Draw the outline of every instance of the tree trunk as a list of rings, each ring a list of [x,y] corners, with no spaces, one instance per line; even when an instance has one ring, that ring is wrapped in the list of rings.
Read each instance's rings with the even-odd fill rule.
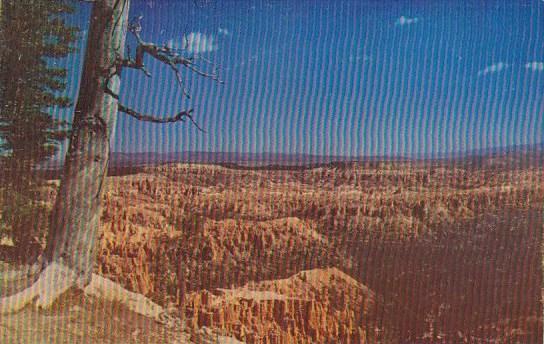
[[[110,76],[115,67],[117,56],[123,57],[126,35],[130,0],[103,0],[93,4],[81,84],[73,121],[73,129],[66,158],[60,187],[51,217],[49,233],[44,258],[44,265],[56,263],[73,271],[77,277],[77,286],[82,287],[90,283],[96,255],[98,235],[101,213],[101,201],[110,152],[109,144],[114,135],[118,108],[117,99],[104,91],[106,86],[117,95],[120,87],[119,75]]]
[[[71,137],[60,187],[52,214],[46,248],[41,260],[28,269],[0,273],[0,294],[6,290],[5,284],[20,280],[28,280],[38,274],[38,278],[28,287],[14,294],[0,297],[0,315],[18,311],[34,300],[37,308],[48,308],[67,290],[75,286],[81,288],[86,295],[97,296],[109,301],[123,304],[136,313],[155,318],[159,322],[172,325],[176,323],[163,308],[141,295],[130,292],[100,276],[92,274],[96,253],[101,213],[101,200],[110,152],[109,144],[114,135],[118,108],[117,98],[110,94],[118,94],[120,86],[119,76],[114,73],[118,58],[123,58],[130,0],[103,0],[93,2],[88,39],[80,90],[75,112]]]

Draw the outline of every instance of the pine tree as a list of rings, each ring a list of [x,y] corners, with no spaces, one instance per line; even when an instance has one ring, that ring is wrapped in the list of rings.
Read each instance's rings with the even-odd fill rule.
[[[66,69],[52,66],[53,61],[66,56],[74,50],[72,44],[77,38],[78,29],[67,25],[63,18],[65,14],[71,13],[73,9],[67,2],[51,0],[3,0],[0,27],[0,40],[2,48],[0,54],[0,148],[3,192],[2,221],[11,228],[13,238],[18,243],[25,243],[33,233],[32,228],[38,225],[35,221],[37,212],[46,215],[35,202],[35,192],[41,181],[33,172],[34,167],[54,155],[58,149],[59,145],[67,136],[69,127],[66,122],[55,118],[47,111],[53,107],[71,107],[70,98],[59,95],[66,87]]]

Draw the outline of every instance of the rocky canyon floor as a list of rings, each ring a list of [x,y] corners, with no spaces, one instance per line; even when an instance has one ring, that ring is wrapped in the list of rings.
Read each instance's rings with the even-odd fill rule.
[[[117,343],[168,343],[199,342],[258,343],[540,343],[542,338],[542,251],[544,188],[542,170],[534,166],[511,167],[491,160],[477,163],[415,162],[337,163],[304,169],[253,168],[231,166],[175,164],[142,167],[126,175],[108,177],[104,198],[98,262],[95,272],[162,305],[180,320],[181,328],[168,328],[117,305],[71,293],[50,311],[37,311],[29,307],[19,313],[0,317],[0,342],[5,343],[63,343],[86,342]],[[5,246],[3,260],[14,265],[27,255]],[[47,205],[54,199],[57,180],[44,187],[41,197]]]

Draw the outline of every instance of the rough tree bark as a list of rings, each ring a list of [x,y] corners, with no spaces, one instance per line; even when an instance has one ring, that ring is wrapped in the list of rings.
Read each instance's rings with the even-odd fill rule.
[[[58,296],[73,286],[83,288],[91,282],[100,218],[100,201],[109,158],[109,143],[114,134],[119,100],[103,91],[106,87],[117,94],[120,86],[119,75],[110,72],[116,66],[117,56],[123,56],[128,22],[129,0],[104,0],[94,2],[92,11],[80,89],[73,121],[73,130],[64,166],[62,181],[51,218],[51,224],[45,253],[31,272],[40,271],[38,279],[32,286],[17,294],[0,300],[0,312],[16,311],[37,297],[37,306],[46,307],[52,304]]]
[[[114,135],[113,131],[116,125],[118,100],[113,96],[104,92],[104,85],[115,93],[119,93],[120,84],[119,75],[115,74],[111,75],[110,70],[115,67],[117,56],[123,56],[128,22],[129,0],[104,0],[93,5],[80,89],[73,122],[73,131],[65,162],[61,185],[52,214],[49,234],[44,257],[46,263],[55,262],[70,268],[78,275],[78,286],[86,286],[90,281],[96,250],[96,244],[101,213],[100,207],[104,180],[106,175],[109,156],[109,144]]]
[[[114,301],[124,300],[127,306],[149,316],[160,318],[165,316],[161,307],[144,298],[120,288],[113,288],[111,282],[92,273],[96,255],[101,212],[101,200],[110,152],[109,143],[113,137],[118,111],[141,121],[156,123],[175,123],[189,119],[199,130],[203,131],[192,118],[192,109],[183,110],[170,117],[143,113],[119,103],[120,75],[123,68],[133,68],[151,76],[144,66],[144,55],[148,56],[172,69],[184,94],[189,97],[182,82],[180,66],[198,75],[220,82],[215,72],[210,73],[200,69],[196,61],[203,61],[210,66],[214,64],[199,56],[188,56],[168,47],[147,42],[141,38],[140,16],[129,24],[128,19],[130,0],[80,0],[93,4],[80,89],[73,122],[72,132],[61,183],[52,214],[45,253],[28,270],[11,272],[0,275],[0,282],[12,281],[37,276],[36,281],[29,287],[13,295],[0,298],[0,314],[17,311],[35,299],[38,307],[47,308],[64,292],[73,287],[83,289],[87,294],[96,295]],[[132,33],[137,41],[136,57],[124,56],[126,32]]]

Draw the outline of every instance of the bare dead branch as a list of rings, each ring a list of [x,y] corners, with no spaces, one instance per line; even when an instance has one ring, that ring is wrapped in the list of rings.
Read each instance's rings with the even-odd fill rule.
[[[130,61],[132,62],[126,67],[140,69],[144,68],[144,63],[143,59],[145,54],[147,54],[156,60],[170,66],[176,75],[179,85],[183,88],[183,92],[186,97],[190,98],[189,94],[185,88],[182,81],[181,73],[178,66],[182,66],[185,67],[196,74],[213,80],[219,83],[222,83],[217,74],[215,67],[213,72],[208,72],[201,69],[195,62],[195,57],[188,57],[176,52],[175,50],[165,45],[161,46],[147,42],[142,39],[140,34],[142,30],[141,23],[142,16],[138,16],[129,24],[128,31],[132,33],[136,39],[138,43],[135,59]],[[208,59],[200,58],[201,59],[209,64],[213,64]],[[187,41],[185,45],[189,45]]]
[[[150,122],[155,123],[166,123],[185,122],[186,119],[189,119],[196,128],[200,131],[205,132],[196,122],[193,118],[192,114],[193,110],[191,109],[182,111],[171,117],[161,117],[153,115],[142,114],[135,110],[121,104],[118,104],[118,110],[140,121]]]
[[[109,82],[113,76],[120,75],[123,68],[130,68],[142,71],[146,76],[150,77],[151,75],[144,66],[144,59],[145,53],[156,60],[167,65],[172,69],[181,88],[184,96],[190,99],[190,95],[183,82],[180,66],[184,67],[198,75],[222,83],[216,72],[216,67],[211,73],[200,68],[194,61],[198,59],[203,61],[210,65],[216,66],[212,62],[206,59],[192,56],[185,56],[177,52],[166,44],[162,46],[147,42],[142,39],[140,34],[142,30],[141,23],[142,15],[132,20],[128,27],[128,31],[132,33],[137,41],[136,55],[133,58],[128,50],[128,57],[124,58],[120,56],[116,57],[115,65],[104,71],[107,75],[104,85],[104,92],[119,101],[119,95],[113,92],[108,86]],[[120,103],[118,103],[118,110],[140,121],[156,123],[168,123],[183,122],[188,119],[200,131],[205,132],[196,122],[193,118],[192,113],[192,109],[182,111],[173,116],[164,117],[153,115],[143,114]]]
[[[210,78],[215,81],[222,84],[224,82],[218,79],[218,77],[216,73],[210,73],[204,72],[194,67],[194,64],[189,64],[191,65],[186,65],[186,67],[195,73],[201,76],[205,77]]]
[[[189,47],[189,43],[187,35],[183,35],[182,37],[183,37],[185,45],[184,47]],[[189,30],[184,30],[187,31]]]
[[[128,68],[140,70],[148,77],[151,77],[151,74],[142,63],[137,62],[139,61],[134,60],[129,57],[129,58],[126,59],[118,58],[117,62],[118,68],[119,69],[121,69],[125,67]]]
[[[191,98],[191,97],[188,91],[184,85],[181,74],[178,67],[174,64],[173,63],[169,63],[167,64],[171,67],[175,74],[179,85],[181,88],[184,95],[185,96],[189,99]]]
[[[217,67],[217,65],[215,63],[208,59],[200,55],[196,55],[196,59],[197,57],[198,59],[203,61],[208,64],[213,65],[211,66]]]

